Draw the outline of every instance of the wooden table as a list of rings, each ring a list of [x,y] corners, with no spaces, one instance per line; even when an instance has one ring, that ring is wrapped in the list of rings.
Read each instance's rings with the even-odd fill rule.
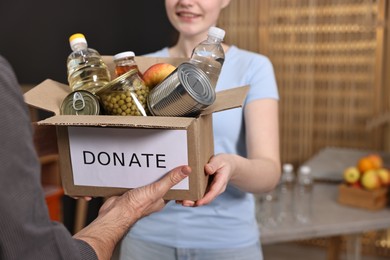
[[[298,224],[292,226],[284,227],[279,226],[271,228],[264,227],[260,227],[262,244],[268,244],[301,240],[324,237],[332,237],[328,254],[328,259],[338,259],[340,243],[340,237],[346,235],[348,239],[347,242],[351,247],[350,253],[352,259],[360,260],[361,248],[361,235],[365,232],[390,228],[390,207],[377,211],[371,211],[342,205],[337,202],[338,190],[336,184],[317,183],[314,185],[313,200],[313,215],[312,222],[306,225]]]

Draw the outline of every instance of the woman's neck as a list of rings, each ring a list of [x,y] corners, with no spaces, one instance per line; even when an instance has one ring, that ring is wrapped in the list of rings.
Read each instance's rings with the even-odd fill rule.
[[[195,38],[188,39],[181,36],[180,36],[176,44],[173,46],[169,48],[169,55],[170,57],[179,58],[190,58],[193,50],[199,43],[206,39],[204,36],[202,36]],[[222,44],[225,52],[226,53],[229,47],[228,45],[224,44]]]
[[[177,42],[173,47],[169,48],[169,53],[171,57],[187,58],[191,58],[190,57],[194,48],[202,41],[206,39],[205,37],[201,36],[189,38],[183,37],[181,34]]]

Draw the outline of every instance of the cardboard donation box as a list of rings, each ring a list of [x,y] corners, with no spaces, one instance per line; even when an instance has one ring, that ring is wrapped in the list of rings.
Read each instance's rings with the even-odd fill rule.
[[[174,187],[166,194],[165,199],[174,199],[181,200],[185,199],[196,200],[204,195],[207,185],[208,179],[204,172],[204,166],[214,153],[212,123],[212,113],[242,106],[248,87],[239,87],[217,93],[216,101],[208,107],[197,117],[118,116],[106,115],[91,116],[87,115],[78,116],[60,115],[60,106],[65,97],[71,92],[70,86],[48,79],[24,94],[26,103],[33,107],[53,112],[53,116],[41,121],[37,122],[38,126],[51,126],[56,127],[60,167],[60,171],[65,194],[72,196],[108,196],[121,194],[129,189],[139,187],[156,181],[172,169],[181,165],[189,165],[192,169],[190,176]],[[182,59],[141,57],[135,57],[141,72],[145,71],[151,65],[160,62],[167,62],[177,66],[183,61]],[[104,56],[105,61],[112,73],[114,68],[112,56]]]

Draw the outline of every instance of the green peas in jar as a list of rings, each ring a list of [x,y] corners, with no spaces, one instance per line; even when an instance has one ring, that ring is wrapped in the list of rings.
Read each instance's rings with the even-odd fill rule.
[[[147,103],[147,97],[149,93],[149,88],[145,85],[144,81],[140,78],[136,69],[133,69],[118,77],[107,84],[98,92],[96,93],[100,98],[103,109],[105,114],[112,115],[120,115],[127,116],[125,115],[138,116],[147,116],[148,112]]]

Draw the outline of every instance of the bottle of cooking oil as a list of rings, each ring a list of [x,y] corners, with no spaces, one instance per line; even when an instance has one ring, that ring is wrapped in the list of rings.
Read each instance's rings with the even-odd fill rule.
[[[109,70],[103,61],[99,52],[94,49],[89,48],[84,34],[78,33],[70,36],[69,40],[71,48],[73,52],[67,57],[67,64],[68,82],[72,91],[81,90],[86,90],[94,94],[101,88],[111,80]]]

